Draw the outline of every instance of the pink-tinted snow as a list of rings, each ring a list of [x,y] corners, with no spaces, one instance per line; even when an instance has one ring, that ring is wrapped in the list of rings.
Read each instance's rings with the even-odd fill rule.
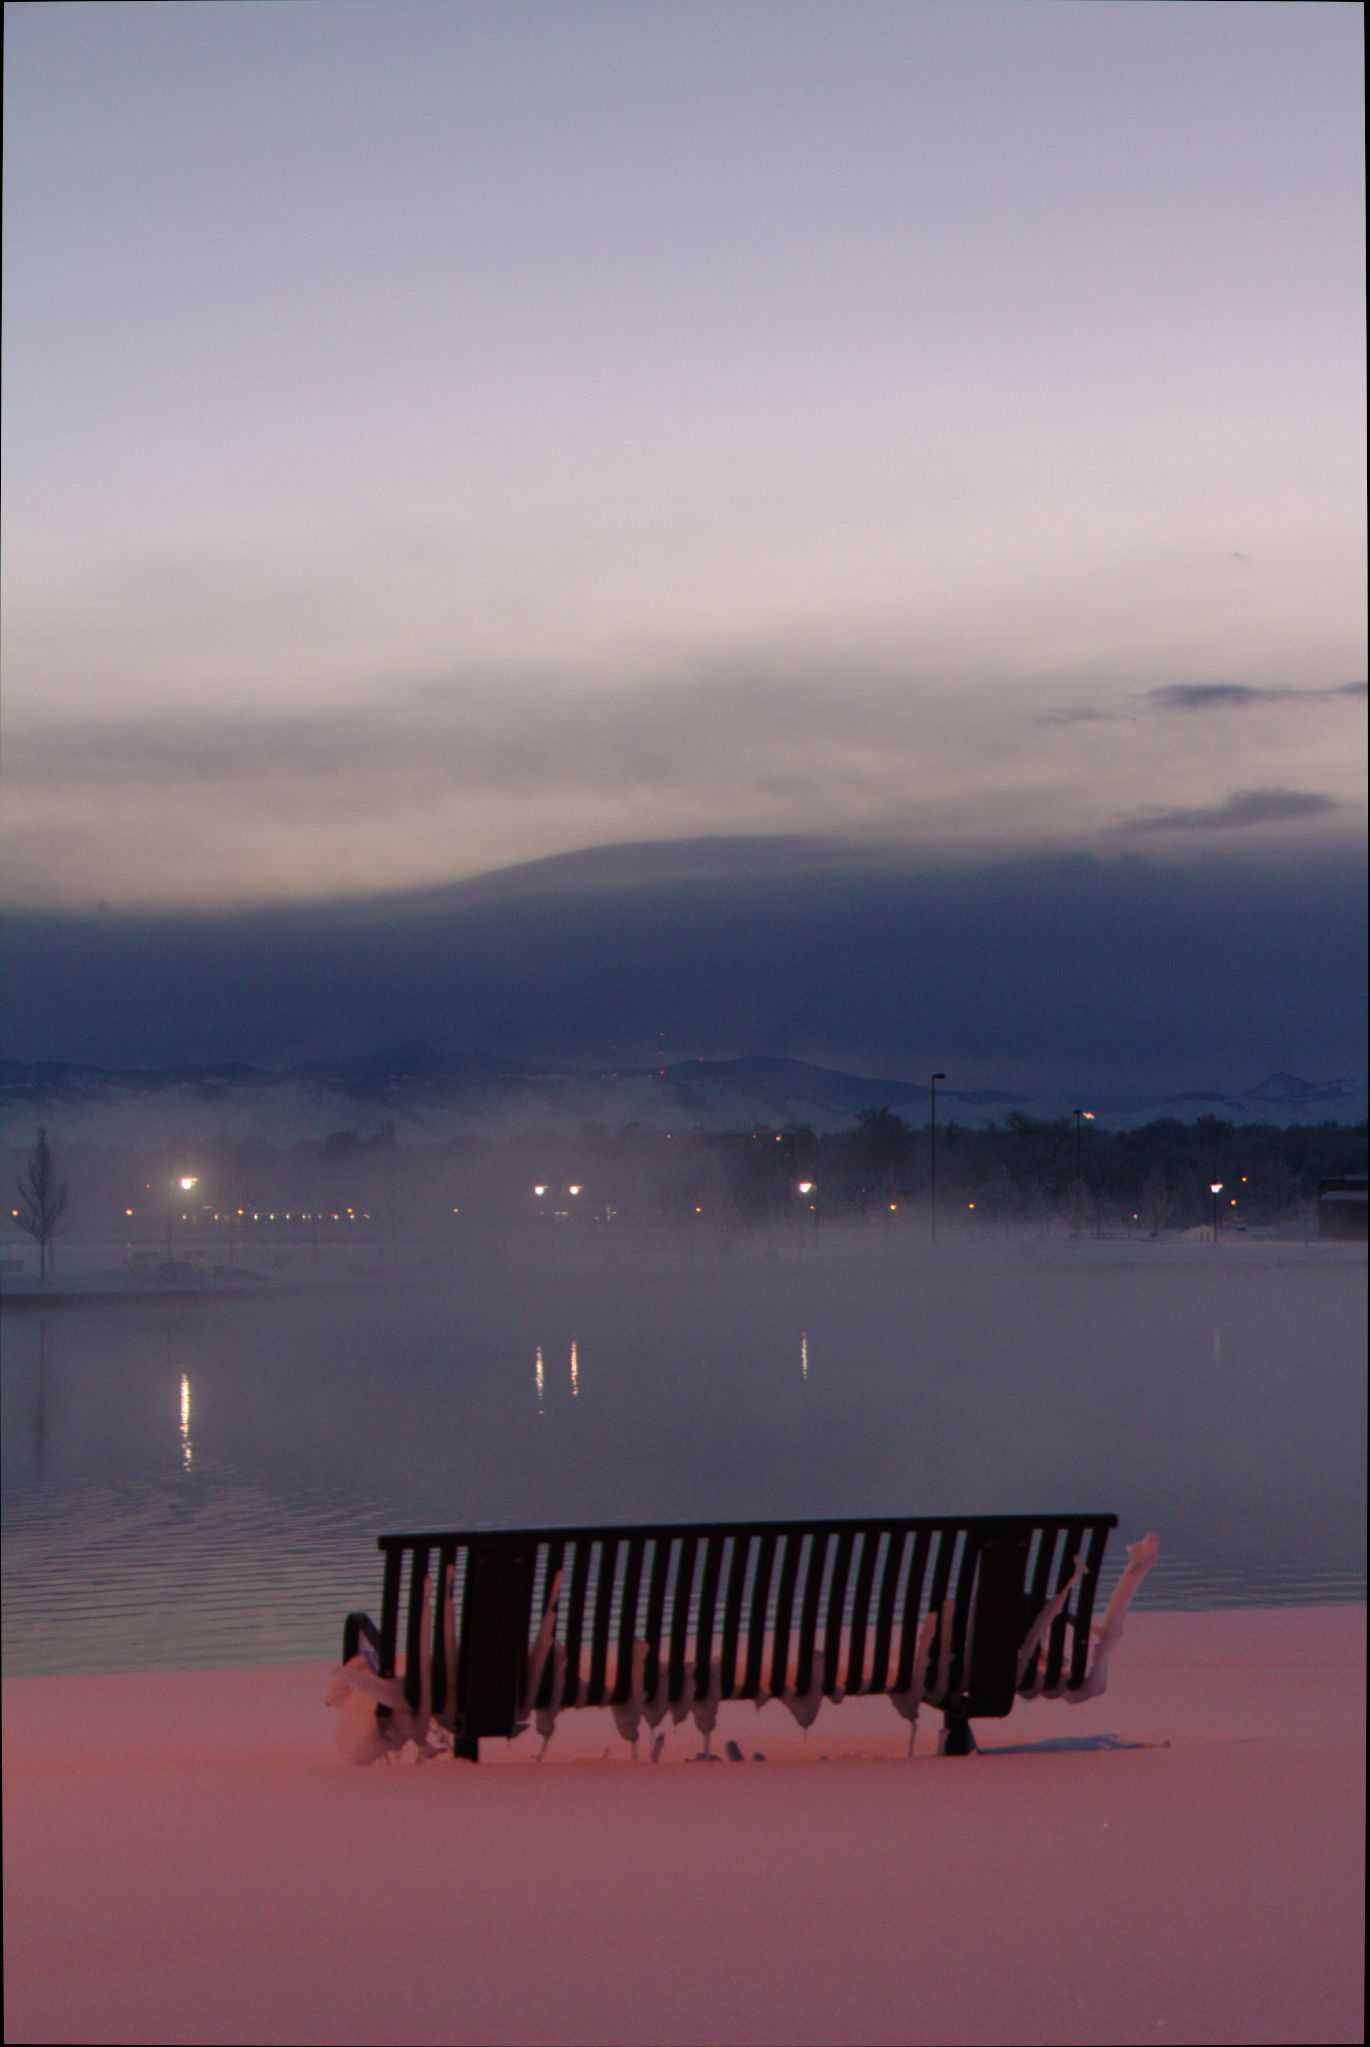
[[[783,1706],[721,1709],[714,1747],[737,1740],[748,1763],[685,1766],[700,1744],[694,1726],[669,1727],[661,1765],[633,1764],[607,1713],[563,1715],[541,1767],[532,1732],[477,1766],[399,1761],[353,1770],[337,1762],[321,1666],[5,1683],[6,2039],[16,2042],[1322,2042],[1361,2040],[1364,1607],[1133,1614],[1103,1697],[1078,1706],[1034,1700],[979,1730],[992,1751],[964,1761],[931,1755],[939,1715],[925,1712],[911,1763],[905,1724],[884,1700],[827,1706],[806,1736]]]

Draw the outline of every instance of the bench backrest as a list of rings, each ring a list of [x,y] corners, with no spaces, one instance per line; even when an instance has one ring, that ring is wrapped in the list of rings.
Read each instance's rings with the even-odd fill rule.
[[[1099,1572],[1113,1515],[850,1520],[432,1532],[381,1536],[385,1564],[378,1655],[382,1675],[393,1675],[403,1646],[406,1696],[417,1707],[424,1651],[431,1657],[432,1710],[459,1719],[471,1736],[508,1735],[537,1707],[624,1704],[634,1692],[675,1704],[713,1687],[720,1699],[815,1698],[874,1692],[957,1704],[963,1714],[1005,1715],[1015,1694],[1077,1690],[1085,1676]],[[1059,1610],[1025,1659],[1021,1653],[1034,1623],[1059,1595]]]

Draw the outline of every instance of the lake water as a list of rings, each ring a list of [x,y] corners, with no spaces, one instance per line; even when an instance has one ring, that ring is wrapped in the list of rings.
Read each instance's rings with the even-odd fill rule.
[[[1155,1527],[1163,1558],[1144,1590],[1147,1603],[1189,1606],[1365,1597],[1365,1256],[1329,1248],[1015,1245],[917,1256],[834,1230],[802,1249],[743,1243],[734,1253],[569,1240],[555,1249],[491,1243],[438,1269],[266,1297],[217,1295],[7,1306],[3,1318],[4,1666],[8,1675],[336,1658],[344,1611],[379,1601],[378,1532],[393,1528],[803,1515],[1117,1511],[1109,1583],[1128,1541]]]

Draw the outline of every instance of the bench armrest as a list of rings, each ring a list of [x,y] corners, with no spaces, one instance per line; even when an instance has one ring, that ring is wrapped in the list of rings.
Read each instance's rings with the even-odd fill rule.
[[[381,1652],[381,1638],[379,1630],[368,1614],[361,1611],[347,1613],[345,1618],[343,1639],[342,1660],[345,1664],[358,1654],[361,1643],[364,1639],[379,1661]]]

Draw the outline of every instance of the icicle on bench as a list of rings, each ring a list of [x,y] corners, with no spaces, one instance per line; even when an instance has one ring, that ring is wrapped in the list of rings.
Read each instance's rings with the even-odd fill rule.
[[[693,1716],[708,1743],[719,1701],[781,1699],[806,1727],[822,1704],[851,1694],[887,1696],[912,1727],[922,1702],[943,1713],[942,1753],[963,1755],[972,1750],[971,1719],[1007,1716],[1016,1696],[1079,1694],[1086,1684],[1093,1612],[1105,1545],[1116,1516],[1099,1515],[802,1521],[394,1534],[379,1537],[384,1569],[380,1625],[359,1611],[345,1617],[342,1663],[375,1673],[362,1679],[382,1724],[397,1715],[422,1743],[430,1721],[451,1731],[456,1756],[477,1760],[482,1737],[513,1737],[534,1718],[547,1736],[560,1710],[609,1706],[624,1737],[636,1744],[639,1722]]]

